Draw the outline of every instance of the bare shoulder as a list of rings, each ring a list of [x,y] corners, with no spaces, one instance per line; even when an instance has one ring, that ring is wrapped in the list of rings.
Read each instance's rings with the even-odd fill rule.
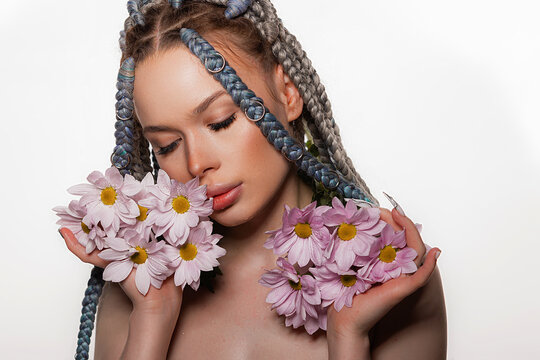
[[[127,340],[129,317],[132,310],[132,305],[130,301],[117,283],[106,282],[103,288],[102,294],[99,301],[96,323],[96,329],[95,352],[94,357],[96,360],[107,359],[118,359]]]
[[[436,268],[427,284],[406,298],[389,312],[372,330],[370,334],[373,358],[381,360],[388,359],[441,359],[446,359],[447,334],[446,313],[442,283],[438,268]]]

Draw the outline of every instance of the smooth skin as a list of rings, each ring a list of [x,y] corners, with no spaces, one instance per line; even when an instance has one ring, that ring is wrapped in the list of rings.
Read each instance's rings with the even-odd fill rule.
[[[155,151],[179,140],[171,152],[158,156],[159,165],[174,179],[185,182],[195,176],[210,188],[219,184],[241,184],[242,193],[233,205],[211,215],[220,224],[215,231],[224,236],[220,243],[228,252],[219,262],[224,275],[217,279],[214,295],[202,288],[196,293],[187,286],[183,292],[169,278],[159,290],[151,288],[146,296],[139,294],[134,285],[134,272],[120,284],[106,283],[100,301],[96,327],[95,359],[274,359],[278,358],[321,359],[444,359],[446,354],[446,321],[441,281],[435,266],[437,249],[432,249],[417,272],[377,286],[354,298],[353,307],[337,312],[331,307],[328,312],[328,331],[309,336],[303,329],[289,329],[265,301],[268,290],[257,282],[266,269],[274,268],[277,256],[262,246],[268,236],[264,232],[280,227],[284,204],[302,208],[311,202],[312,190],[299,179],[293,166],[269,144],[260,131],[234,104],[227,94],[218,97],[203,111],[195,115],[193,111],[205,99],[222,88],[186,48],[181,47],[146,58],[136,69],[134,101],[138,117]],[[214,46],[221,51],[247,85],[264,99],[266,105],[286,127],[300,115],[303,104],[297,89],[279,64],[269,78],[240,50],[231,51]],[[381,218],[398,230],[405,228],[407,244],[418,252],[415,262],[419,265],[425,253],[425,247],[413,221],[395,211],[381,209]],[[97,256],[97,250],[88,255],[69,230],[61,229],[67,248],[85,262],[103,267],[108,264]],[[214,131],[212,126],[227,119],[234,112],[237,118],[226,128]]]

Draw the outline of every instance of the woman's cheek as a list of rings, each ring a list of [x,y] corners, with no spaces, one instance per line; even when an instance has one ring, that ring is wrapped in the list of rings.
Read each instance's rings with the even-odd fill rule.
[[[181,149],[176,149],[172,153],[165,156],[158,157],[158,163],[161,169],[165,171],[169,176],[170,178],[180,182],[185,183],[191,179],[191,176],[188,171],[185,156],[181,153]]]
[[[250,172],[252,177],[257,179],[257,185],[267,187],[273,187],[282,182],[283,179],[288,171],[288,162],[268,141],[264,136],[258,127],[251,123],[248,132],[244,138],[244,146],[242,150],[244,162],[244,170]]]

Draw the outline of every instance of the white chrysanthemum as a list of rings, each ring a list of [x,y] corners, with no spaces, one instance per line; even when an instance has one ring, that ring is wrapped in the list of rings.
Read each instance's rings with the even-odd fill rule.
[[[200,275],[201,271],[210,271],[220,263],[216,260],[227,252],[216,243],[223,237],[217,234],[212,234],[212,223],[209,221],[202,221],[196,228],[192,229],[186,242],[178,247],[172,249],[168,247],[167,251],[172,262],[172,268],[175,269],[174,280],[176,285],[184,287],[189,284],[194,290],[198,289],[200,282]]]
[[[148,238],[143,237],[135,231],[131,229],[125,231],[125,239],[113,237],[105,239],[109,248],[102,251],[97,255],[105,260],[113,261],[106,266],[103,275],[103,279],[107,281],[120,282],[124,280],[131,272],[134,267],[136,269],[135,280],[137,288],[141,294],[146,295],[151,285],[159,289],[166,278],[172,274],[169,257],[167,255],[167,248],[173,248],[164,241],[157,241],[153,235]]]
[[[132,229],[141,234],[146,238],[150,236],[151,228],[151,224],[148,220],[148,208],[140,204],[140,201],[148,197],[152,188],[155,187],[154,179],[151,173],[147,173],[145,177],[140,182],[131,175],[127,174],[124,177],[124,183],[122,189],[123,193],[135,201],[139,210],[139,214],[134,224],[126,224],[124,228],[119,231],[119,237],[121,237],[126,229]]]
[[[199,186],[199,179],[196,177],[184,184],[170,178],[165,171],[160,170],[158,174],[157,184],[149,190],[150,195],[138,202],[149,209],[148,217],[147,221],[152,224],[152,228],[157,236],[163,235],[168,242],[176,246],[184,244],[187,239],[191,229],[198,225],[201,217],[205,218],[212,213],[212,200],[207,199],[206,192],[206,186]]]
[[[83,220],[85,224],[94,226],[100,223],[108,237],[115,237],[119,230],[121,222],[128,224],[134,224],[139,213],[139,209],[135,201],[126,196],[122,190],[124,179],[116,167],[111,167],[105,171],[105,175],[98,171],[93,172],[86,178],[91,184],[81,184],[73,186],[67,191],[75,195],[82,195],[79,204],[87,209],[87,213]]]
[[[106,235],[102,228],[101,229],[99,224],[94,226],[85,224],[83,220],[87,212],[85,207],[81,206],[77,200],[72,200],[68,207],[58,206],[52,209],[54,210],[60,218],[56,223],[71,230],[81,245],[85,246],[87,254],[91,253],[96,247],[100,250],[104,249],[105,243],[103,239]]]

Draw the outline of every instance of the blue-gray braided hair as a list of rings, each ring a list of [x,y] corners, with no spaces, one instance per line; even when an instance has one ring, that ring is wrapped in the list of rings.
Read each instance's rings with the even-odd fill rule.
[[[134,114],[133,97],[134,76],[136,63],[152,53],[185,44],[214,78],[224,87],[241,110],[259,127],[270,143],[305,174],[320,183],[328,189],[336,191],[346,198],[352,198],[378,205],[365,183],[356,171],[341,142],[338,127],[333,118],[330,104],[323,85],[306,54],[294,36],[286,30],[269,0],[128,0],[127,7],[129,15],[120,34],[120,44],[123,54],[117,81],[115,138],[116,144],[110,161],[124,175],[129,173],[140,179],[153,168],[156,173],[159,168],[154,153],[150,153],[149,145],[142,135],[142,129]],[[279,63],[298,89],[304,101],[304,110],[300,119],[319,151],[318,159],[304,148],[303,141],[296,136],[292,136],[266,107],[263,100],[246,86],[220,53],[199,34],[213,31],[227,31],[231,34],[251,34],[255,39],[250,47],[247,40],[238,45],[249,53],[257,52],[265,70]],[[94,268],[89,281],[83,304],[76,359],[87,359],[96,310],[103,283],[100,269]]]

